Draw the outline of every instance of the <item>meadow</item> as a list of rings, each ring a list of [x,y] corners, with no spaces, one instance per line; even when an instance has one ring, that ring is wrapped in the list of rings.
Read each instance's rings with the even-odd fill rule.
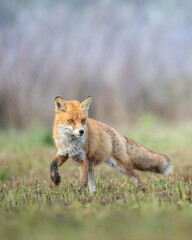
[[[62,181],[60,187],[55,187],[49,177],[49,166],[56,153],[52,138],[52,129],[38,125],[34,125],[24,130],[9,129],[0,131],[0,239],[4,240],[11,239],[17,240],[32,239],[42,240],[57,239],[76,239],[80,240],[111,239],[175,239],[191,239],[192,231],[192,123],[182,123],[174,124],[163,122],[151,116],[145,116],[132,125],[117,127],[116,129],[124,135],[133,139],[154,151],[167,154],[171,158],[174,169],[172,174],[168,176],[148,173],[139,173],[142,179],[146,184],[146,192],[144,193],[134,185],[134,183],[125,176],[113,171],[109,166],[102,165],[96,168],[95,177],[98,192],[91,194],[88,190],[81,194],[77,191],[79,184],[79,169],[69,161],[59,169]]]

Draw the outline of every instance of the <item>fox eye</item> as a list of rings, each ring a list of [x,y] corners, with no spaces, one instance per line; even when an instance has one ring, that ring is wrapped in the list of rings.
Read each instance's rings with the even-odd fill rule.
[[[68,120],[69,123],[73,123],[74,121],[71,119]]]
[[[84,124],[86,121],[86,119],[82,119],[82,122],[80,123]]]

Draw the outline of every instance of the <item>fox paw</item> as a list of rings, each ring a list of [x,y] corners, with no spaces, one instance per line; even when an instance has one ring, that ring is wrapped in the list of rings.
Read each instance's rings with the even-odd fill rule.
[[[87,191],[87,184],[86,184],[82,186],[78,189],[79,194],[80,193],[81,195],[82,192],[86,193]]]
[[[58,174],[53,176],[51,174],[51,178],[55,185],[58,186],[60,184],[61,180],[60,176]]]

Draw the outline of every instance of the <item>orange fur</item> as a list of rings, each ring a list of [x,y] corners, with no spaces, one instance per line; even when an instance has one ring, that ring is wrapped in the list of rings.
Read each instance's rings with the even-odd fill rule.
[[[159,173],[165,173],[170,167],[168,158],[164,155],[153,152],[132,140],[121,135],[112,128],[98,121],[88,118],[88,109],[91,102],[91,97],[86,98],[83,102],[75,101],[65,101],[58,96],[55,100],[55,109],[56,113],[53,131],[53,135],[58,152],[56,157],[51,165],[51,178],[56,185],[60,184],[60,179],[58,171],[58,166],[61,166],[67,159],[71,159],[80,167],[81,175],[81,187],[86,186],[89,181],[91,191],[95,192],[96,188],[93,177],[93,167],[102,163],[107,163],[116,170],[130,177],[137,182],[138,182],[139,186],[144,186],[140,178],[133,169],[153,171]],[[86,132],[82,135],[78,134],[80,129]]]

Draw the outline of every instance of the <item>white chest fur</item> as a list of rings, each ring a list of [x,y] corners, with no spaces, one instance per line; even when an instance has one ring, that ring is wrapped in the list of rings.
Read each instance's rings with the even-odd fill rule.
[[[73,160],[76,162],[79,162],[86,159],[85,153],[82,147],[85,141],[85,140],[83,136],[76,136],[76,134],[74,134],[73,128],[69,126],[64,126],[60,124],[58,128],[58,130],[59,140],[57,140],[57,144],[59,145],[58,153],[65,156],[67,155]]]

